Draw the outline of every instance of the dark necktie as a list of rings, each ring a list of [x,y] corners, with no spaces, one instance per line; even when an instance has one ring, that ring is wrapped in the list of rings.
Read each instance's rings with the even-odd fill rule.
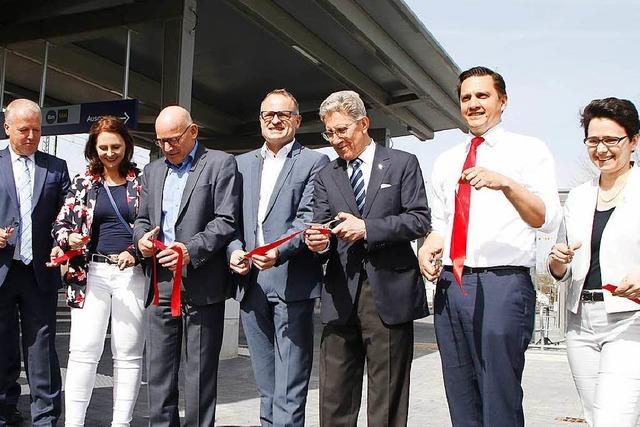
[[[459,182],[455,199],[455,208],[450,250],[450,255],[453,265],[453,274],[462,290],[462,275],[466,254],[469,218],[471,191],[471,186],[467,183]],[[476,137],[471,140],[471,146],[468,153],[463,167],[463,171],[476,165],[476,159],[477,148],[485,139],[481,137]]]
[[[365,189],[363,173],[361,169],[361,166],[363,162],[360,158],[356,158],[350,162],[352,169],[352,174],[350,180],[351,185],[354,192],[357,207],[360,213],[362,213],[365,203]]]

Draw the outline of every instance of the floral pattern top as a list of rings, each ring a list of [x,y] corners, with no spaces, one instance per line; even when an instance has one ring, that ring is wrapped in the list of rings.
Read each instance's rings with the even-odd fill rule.
[[[91,236],[94,209],[96,204],[98,189],[103,186],[104,180],[100,175],[92,174],[88,170],[83,174],[75,175],[62,207],[53,225],[52,234],[63,251],[71,250],[67,239],[71,233],[78,233],[84,236]],[[73,308],[82,308],[84,304],[87,279],[87,269],[90,255],[86,250],[84,256],[76,256],[68,261],[68,268],[63,277],[63,281],[67,287],[67,304]],[[136,218],[138,211],[141,188],[140,181],[142,173],[139,169],[131,169],[126,176],[126,184],[127,204],[131,213],[130,218]],[[137,259],[139,258],[132,244],[127,250]]]

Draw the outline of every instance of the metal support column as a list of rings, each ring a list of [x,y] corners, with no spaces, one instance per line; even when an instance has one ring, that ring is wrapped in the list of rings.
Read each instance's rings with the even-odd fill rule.
[[[123,92],[123,99],[128,99],[129,80],[130,66],[131,44],[131,38],[132,30],[128,28],[127,32],[126,49],[125,66],[124,75]]]
[[[5,86],[6,72],[7,52],[6,48],[2,48],[2,52],[0,56],[2,63],[0,70],[0,109],[4,109],[4,98]]]
[[[197,23],[197,0],[183,0],[183,15],[179,18],[164,21],[164,43],[163,50],[161,106],[179,105],[189,110],[191,109],[191,99],[195,41],[195,34]]]
[[[41,84],[40,86],[39,101],[38,105],[42,108],[44,107],[44,103],[46,91],[46,84],[48,63],[49,51],[49,42],[45,40],[44,45],[44,54],[42,68]],[[49,153],[49,136],[41,137],[40,146],[42,151]]]

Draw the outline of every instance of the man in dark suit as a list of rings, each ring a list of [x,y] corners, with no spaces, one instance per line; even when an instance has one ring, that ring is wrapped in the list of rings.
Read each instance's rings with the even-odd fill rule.
[[[31,417],[34,426],[54,426],[61,412],[61,383],[59,363],[55,348],[55,334],[57,291],[60,285],[60,270],[46,266],[52,252],[51,226],[62,204],[70,183],[67,167],[64,161],[48,154],[37,151],[41,132],[41,114],[38,105],[26,99],[17,99],[9,104],[5,112],[4,129],[9,138],[9,146],[0,152],[0,342],[5,347],[0,353],[0,395],[6,397],[7,389],[15,385],[15,348],[19,341],[19,331],[16,327],[15,316],[19,314],[22,337],[22,352],[31,394]],[[6,425],[7,420],[4,414],[0,414],[0,426]],[[4,407],[6,402],[0,402],[0,407]]]
[[[324,223],[335,218],[342,221],[326,235],[318,228],[307,230],[305,238],[310,249],[328,258],[324,288],[322,292],[322,320],[326,325],[323,332],[320,354],[320,422],[322,426],[356,426],[359,411],[364,365],[366,360],[368,380],[368,424],[378,426],[401,426],[407,423],[410,369],[413,353],[413,320],[428,315],[425,292],[416,257],[410,245],[411,241],[424,235],[430,229],[430,217],[422,175],[416,156],[375,144],[368,135],[370,122],[363,103],[358,94],[349,90],[331,94],[320,106],[320,116],[327,130],[322,134],[335,149],[339,157],[318,173],[315,185],[314,222]]]
[[[178,376],[183,340],[186,349],[185,372],[185,424],[193,426],[213,426],[215,419],[218,359],[221,348],[224,322],[224,307],[229,276],[225,249],[235,234],[239,211],[239,193],[236,162],[233,156],[219,151],[209,150],[197,142],[198,128],[184,108],[171,105],[160,112],[155,124],[158,144],[166,158],[156,160],[145,167],[142,181],[141,204],[134,228],[134,241],[143,257],[151,257],[155,250],[151,240],[156,236],[169,248],[156,253],[157,284],[159,292],[159,305],[149,305],[146,314],[147,336],[148,390],[151,426],[180,426],[178,407]],[[172,317],[170,305],[174,272],[179,261],[174,248],[183,254],[181,317]],[[149,259],[146,266],[148,292],[147,305],[153,297],[153,262]]]
[[[230,269],[242,275],[249,274],[244,281],[239,279],[237,297],[241,304],[241,319],[251,355],[251,361],[261,400],[260,418],[262,426],[304,426],[306,398],[313,357],[313,312],[315,299],[320,296],[322,272],[320,261],[306,248],[302,234],[263,255],[255,255],[250,259],[255,268],[250,268],[245,251],[277,240],[296,231],[303,230],[312,219],[313,183],[316,173],[329,161],[327,156],[301,146],[294,138],[301,121],[297,100],[283,88],[269,92],[260,105],[260,124],[265,143],[261,148],[237,157],[239,171],[242,176],[243,192],[242,240],[236,239],[229,245]]]

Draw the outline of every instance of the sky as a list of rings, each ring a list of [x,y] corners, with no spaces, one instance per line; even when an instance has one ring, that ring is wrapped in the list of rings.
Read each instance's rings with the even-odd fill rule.
[[[547,143],[556,160],[559,188],[571,188],[588,179],[590,166],[582,140],[584,136],[579,124],[579,111],[593,99],[612,96],[629,99],[640,109],[640,58],[638,54],[640,43],[640,0],[464,0],[446,1],[404,0],[462,71],[476,65],[488,66],[501,74],[506,81],[509,103],[503,117],[503,125],[511,131],[538,137]],[[394,147],[412,152],[418,156],[426,179],[430,180],[432,165],[438,154],[463,140],[464,136],[459,130],[436,132],[433,140],[421,142],[414,137],[393,138]]]

